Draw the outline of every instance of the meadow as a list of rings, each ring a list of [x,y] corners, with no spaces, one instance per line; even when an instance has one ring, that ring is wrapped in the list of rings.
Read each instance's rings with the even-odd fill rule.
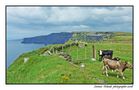
[[[104,49],[113,50],[113,57],[119,57],[122,61],[126,61],[130,63],[131,64],[133,64],[133,54],[132,35],[130,34],[117,33],[114,37],[108,40],[104,41],[88,43],[87,47],[80,48],[75,46],[65,49],[64,48],[64,52],[65,52],[72,56],[72,59],[74,63],[71,63],[62,58],[57,54],[55,54],[47,56],[42,56],[39,54],[43,49],[54,46],[56,45],[53,45],[47,46],[31,52],[25,53],[18,57],[13,64],[11,64],[9,68],[6,71],[6,83],[9,84],[33,84],[31,83],[40,84],[132,84],[133,82],[133,69],[129,69],[125,70],[124,74],[126,79],[124,80],[121,78],[117,78],[116,76],[116,72],[109,71],[109,77],[106,77],[106,76],[102,74],[102,69],[103,65],[102,61],[99,61],[98,52],[98,50]],[[92,61],[92,45],[94,45],[96,50],[96,61]],[[24,58],[26,57],[30,58],[29,59],[25,64],[24,62]],[[85,66],[84,68],[80,68],[81,64],[84,64]],[[81,62],[76,64],[73,64],[77,62]]]

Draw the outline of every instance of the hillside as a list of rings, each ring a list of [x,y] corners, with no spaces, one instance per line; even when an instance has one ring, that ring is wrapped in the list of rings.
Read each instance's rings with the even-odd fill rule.
[[[36,83],[55,84],[104,84],[132,84],[133,82],[132,73],[132,69],[127,69],[124,74],[126,78],[125,80],[124,80],[120,78],[116,78],[116,73],[111,71],[109,71],[110,75],[111,76],[107,77],[104,75],[102,75],[102,68],[103,64],[98,59],[98,53],[97,56],[96,61],[92,61],[92,45],[95,45],[96,51],[100,50],[101,49],[110,49],[114,51],[114,57],[120,57],[122,61],[127,61],[131,63],[132,64],[133,63],[132,48],[132,38],[131,34],[127,35],[115,33],[115,36],[110,39],[106,41],[102,41],[90,43],[88,43],[86,47],[82,47],[72,46],[68,48],[63,49],[63,53],[64,51],[72,57],[72,63],[68,61],[66,61],[63,57],[59,56],[60,55],[56,53],[49,55],[44,55],[42,54],[45,50],[50,49],[56,46],[60,46],[64,44],[59,44],[46,46],[34,51],[22,54],[19,58],[17,58],[13,64],[8,68],[7,73],[7,77],[6,81],[8,84],[17,83]],[[24,62],[24,58],[29,58],[28,62]],[[81,68],[81,64],[83,64],[86,66],[83,68]],[[70,43],[73,41],[69,41],[66,43]]]
[[[60,32],[62,33],[54,33],[47,35],[32,37],[22,39],[24,40],[21,42],[26,44],[27,43],[30,44],[28,43],[42,44],[48,45],[49,44],[63,44],[72,37],[72,33],[64,32]]]
[[[24,38],[22,42],[22,43],[27,44],[33,43],[38,44],[43,44],[47,45],[52,44],[63,44],[70,39],[74,41],[78,40],[79,41],[91,42],[98,41],[106,40],[112,37],[114,33],[112,32],[71,32],[73,33],[65,32],[62,32],[58,33],[52,33],[48,35],[44,35],[33,37]]]

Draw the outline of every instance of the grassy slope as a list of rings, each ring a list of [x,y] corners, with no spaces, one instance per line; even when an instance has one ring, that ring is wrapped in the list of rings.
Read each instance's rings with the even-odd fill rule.
[[[133,70],[129,69],[125,71],[125,75],[126,79],[124,80],[123,80],[120,78],[116,78],[116,73],[110,71],[110,75],[111,76],[107,77],[104,75],[102,75],[102,62],[99,62],[98,59],[98,54],[97,57],[97,61],[91,61],[92,53],[92,43],[91,43],[85,48],[82,48],[72,47],[65,50],[67,52],[72,56],[74,61],[80,60],[81,62],[85,64],[85,68],[83,69],[82,69],[79,67],[77,67],[69,63],[60,57],[56,55],[48,56],[41,56],[36,53],[40,52],[43,48],[29,53],[26,53],[22,55],[8,68],[7,73],[7,83],[94,83],[92,84],[99,83],[132,83],[132,71]],[[132,63],[132,49],[131,36],[127,35],[129,36],[121,36],[120,40],[119,39],[120,36],[117,36],[108,41],[101,42],[97,43],[93,43],[98,51],[100,49],[110,49],[114,50],[114,54],[115,58],[116,56],[120,57],[123,61],[127,61],[131,63]],[[24,57],[28,57],[30,58],[28,62],[27,63],[23,63],[23,59]],[[85,57],[85,49],[87,53]],[[77,56],[77,50],[78,52],[78,59]],[[114,41],[115,39],[116,43]],[[126,39],[126,44],[125,42]]]

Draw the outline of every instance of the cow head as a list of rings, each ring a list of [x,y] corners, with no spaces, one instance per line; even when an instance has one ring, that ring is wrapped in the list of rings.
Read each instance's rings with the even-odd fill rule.
[[[125,62],[125,67],[131,69],[133,68],[132,64],[128,63],[130,62]]]
[[[99,55],[102,55],[102,50],[99,50]]]

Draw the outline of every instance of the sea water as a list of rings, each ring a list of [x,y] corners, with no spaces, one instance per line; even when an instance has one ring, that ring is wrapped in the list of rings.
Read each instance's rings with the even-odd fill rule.
[[[6,59],[7,64],[6,62],[7,69],[14,61],[15,60],[22,54],[26,52],[28,52],[34,50],[35,50],[44,46],[43,44],[26,44],[20,43],[23,41],[21,40],[7,40],[7,46],[6,49],[7,47],[6,52],[7,61]]]

